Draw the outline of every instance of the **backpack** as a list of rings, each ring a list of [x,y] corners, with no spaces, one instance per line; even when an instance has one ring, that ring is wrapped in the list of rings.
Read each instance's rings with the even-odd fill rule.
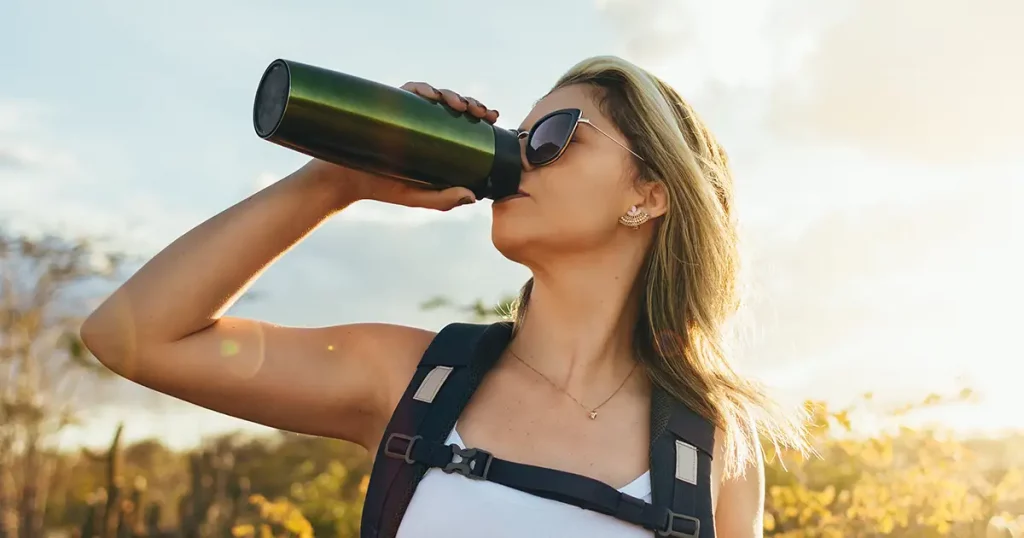
[[[653,387],[651,407],[650,473],[652,489],[652,504],[623,493],[600,481],[575,474],[497,459],[485,450],[444,444],[466,404],[486,374],[502,354],[512,335],[512,324],[503,322],[490,325],[456,323],[447,326],[437,334],[424,354],[385,431],[372,469],[361,520],[361,538],[394,538],[418,483],[431,466],[475,480],[486,480],[542,497],[598,512],[651,530],[654,536],[709,538],[715,537],[710,486],[715,427],[711,423],[658,387]]]

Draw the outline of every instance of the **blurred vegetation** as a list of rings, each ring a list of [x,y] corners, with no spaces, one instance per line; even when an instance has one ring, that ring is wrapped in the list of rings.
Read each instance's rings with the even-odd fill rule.
[[[121,427],[111,434],[110,446],[100,451],[54,449],[53,437],[77,419],[81,412],[70,388],[84,380],[96,384],[104,372],[86,355],[75,333],[95,280],[114,276],[121,258],[99,254],[90,244],[53,238],[29,239],[4,235],[0,229],[0,538],[144,538],[356,536],[371,463],[364,450],[345,442],[286,433],[261,438],[230,434],[210,439],[192,451],[175,451],[154,440],[125,444]],[[938,396],[897,408],[885,408],[868,395],[851,408],[831,409],[821,402],[807,402],[814,418],[811,427],[819,457],[807,459],[768,451],[765,535],[792,538],[843,537],[1024,537],[1024,434],[998,439],[959,440],[943,430],[907,428],[903,419],[922,407],[945,405],[973,397],[969,390],[950,398]],[[445,308],[480,322],[508,312],[509,298],[502,299],[496,307],[482,301],[463,306],[439,297],[422,305],[424,309]]]
[[[811,430],[819,456],[805,459],[791,454],[776,454],[767,447],[765,526],[766,536],[800,538],[871,536],[917,537],[1024,537],[1024,479],[1024,434],[996,439],[958,439],[949,432],[934,428],[915,429],[899,425],[899,418],[924,407],[947,404],[971,395],[967,391],[950,400],[934,395],[917,404],[889,410],[873,405],[870,394],[852,407],[831,411],[823,402],[807,402],[814,415]],[[854,415],[873,422],[881,419],[897,426],[867,435],[859,433]]]
[[[102,280],[116,276],[122,257],[100,253],[90,242],[69,240],[55,236],[30,237],[8,233],[0,227],[0,538],[35,538],[43,535],[49,506],[57,501],[51,490],[66,472],[63,459],[52,451],[52,439],[79,418],[75,397],[76,388],[84,382],[104,377],[107,371],[89,357],[78,337],[81,313],[85,310],[81,295]]]
[[[53,504],[47,514],[47,527],[77,537],[118,538],[141,537],[190,537],[356,536],[371,463],[365,451],[355,445],[333,440],[281,432],[273,437],[245,437],[233,433],[210,439],[202,446],[187,452],[176,452],[153,440],[126,445],[121,445],[119,428],[109,449],[101,457],[85,452],[61,455],[69,477],[55,493],[63,502]]]

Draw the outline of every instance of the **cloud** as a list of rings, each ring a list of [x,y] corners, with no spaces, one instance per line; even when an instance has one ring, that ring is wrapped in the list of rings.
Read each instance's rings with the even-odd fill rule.
[[[32,100],[5,98],[0,97],[0,171],[21,172],[46,168],[52,170],[68,171],[76,168],[77,164],[68,152],[56,151],[52,146],[44,125],[51,118],[52,110],[40,102]]]
[[[641,4],[624,0],[597,0],[596,6],[614,26],[622,40],[622,46],[626,56],[637,57],[649,62],[659,62],[676,55],[680,49],[694,47],[695,40],[692,36],[696,26],[683,4],[673,0],[651,0]]]
[[[79,163],[71,153],[39,143],[27,143],[17,141],[14,136],[8,137],[0,135],[0,169],[5,169],[12,172],[46,172],[72,174],[78,169]]]
[[[1017,275],[1024,273],[1024,259],[1013,245],[1019,244],[1022,230],[1013,213],[1024,204],[1024,195],[1009,176],[920,200],[916,203],[877,204],[835,212],[820,218],[791,239],[773,237],[771,233],[750,233],[748,257],[754,277],[747,315],[749,336],[742,354],[746,367],[778,377],[779,372],[792,371],[795,378],[817,380],[798,389],[833,398],[851,397],[868,388],[895,396],[936,387],[967,372],[982,386],[998,387],[1004,376],[1024,375],[1021,364],[1013,360],[1016,308],[1024,299],[1024,289]],[[844,378],[842,386],[822,380]]]
[[[845,2],[815,2],[811,0],[723,0],[716,2],[685,0],[636,3],[625,0],[598,0],[597,5],[613,29],[623,56],[650,69],[691,98],[702,97],[711,98],[723,88],[763,88],[775,83],[781,77],[799,68],[815,40],[831,21],[843,14]]]
[[[28,130],[35,130],[41,118],[45,117],[48,111],[47,107],[36,101],[25,99],[1,98],[0,103],[0,133],[14,132]]]
[[[619,38],[623,55],[653,70],[682,91],[706,116],[742,120],[744,130],[767,128],[770,137],[800,137],[804,143],[850,145],[864,148],[873,153],[940,162],[974,160],[1015,155],[1024,139],[1024,100],[1024,71],[1018,68],[1024,44],[1018,21],[1024,19],[1024,4],[1014,0],[985,0],[970,3],[918,0],[813,2],[806,0],[727,0],[713,3],[692,1],[636,3],[623,0],[601,0],[597,3]],[[733,121],[718,130],[741,129]],[[742,116],[728,112],[740,108]]]
[[[6,169],[23,170],[31,167],[32,163],[18,148],[0,147],[0,169]]]
[[[41,102],[0,98],[0,193],[0,216],[11,231],[33,234],[45,232],[65,233],[72,236],[88,236],[109,241],[109,247],[132,254],[152,252],[186,230],[189,223],[198,219],[195,211],[171,209],[136,183],[119,184],[119,170],[115,163],[124,161],[116,143],[105,146],[102,140],[65,140],[60,138],[55,109]]]
[[[800,132],[811,137],[828,137],[886,153],[937,161],[987,158],[1017,154],[1024,139],[1024,99],[1024,71],[1020,67],[1024,41],[1019,22],[1024,19],[1024,4],[1016,0],[981,0],[974,2],[930,2],[926,0],[900,0],[888,2],[857,1],[851,15],[824,34],[798,74],[776,87],[773,115],[774,127],[785,133]]]

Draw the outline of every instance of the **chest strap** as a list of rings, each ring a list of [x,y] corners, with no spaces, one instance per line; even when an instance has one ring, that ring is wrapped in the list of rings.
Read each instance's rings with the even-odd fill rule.
[[[418,463],[441,470],[446,473],[456,473],[473,480],[485,480],[540,497],[568,504],[607,515],[656,532],[658,536],[696,538],[700,537],[700,522],[697,518],[673,512],[665,507],[659,507],[622,492],[600,481],[577,474],[499,459],[484,450],[426,441],[421,437],[393,433],[387,440],[384,452],[386,456],[404,461],[409,464]]]

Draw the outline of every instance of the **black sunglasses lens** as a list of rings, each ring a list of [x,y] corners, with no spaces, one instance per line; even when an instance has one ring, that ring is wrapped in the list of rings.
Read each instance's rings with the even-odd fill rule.
[[[526,150],[527,161],[536,165],[545,164],[555,159],[568,142],[575,120],[570,113],[560,113],[551,116],[534,126]]]

